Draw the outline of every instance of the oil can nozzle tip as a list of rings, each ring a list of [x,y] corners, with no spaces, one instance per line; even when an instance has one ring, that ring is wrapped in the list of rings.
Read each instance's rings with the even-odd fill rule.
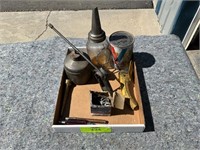
[[[89,39],[93,40],[95,42],[100,42],[105,40],[106,36],[104,31],[102,30],[99,16],[98,8],[97,7],[93,9],[92,12],[92,24],[91,31],[89,33]]]

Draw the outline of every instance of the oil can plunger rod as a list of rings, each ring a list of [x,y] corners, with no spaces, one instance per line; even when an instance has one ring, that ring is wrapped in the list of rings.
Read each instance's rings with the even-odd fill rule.
[[[48,25],[51,29],[52,29],[64,40],[77,52],[89,63],[92,67],[95,67],[93,68],[101,72],[87,57],[81,52],[83,51],[81,51],[77,48],[68,40],[54,27],[50,22]]]
[[[48,26],[52,29],[66,42],[77,52],[92,66],[95,70],[96,74],[95,72],[95,77],[98,81],[99,82],[101,87],[104,91],[108,91],[112,97],[113,93],[113,91],[111,86],[105,74],[105,70],[102,68],[100,68],[100,69],[95,66],[90,60],[91,59],[89,59],[84,55],[82,51],[81,51],[77,48],[68,40],[56,29],[55,28],[52,24],[48,24]]]

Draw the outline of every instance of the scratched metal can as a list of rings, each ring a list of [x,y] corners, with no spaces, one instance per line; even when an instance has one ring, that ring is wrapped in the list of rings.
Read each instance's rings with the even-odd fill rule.
[[[133,49],[134,39],[133,35],[125,31],[117,31],[110,35],[109,39],[110,45],[110,49],[112,53],[113,58],[114,60],[115,68],[119,70],[127,70],[129,64],[131,59],[132,59]]]

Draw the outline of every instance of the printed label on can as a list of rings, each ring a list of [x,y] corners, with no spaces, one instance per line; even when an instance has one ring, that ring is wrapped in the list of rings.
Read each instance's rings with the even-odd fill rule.
[[[121,53],[118,55],[117,60],[119,63],[121,61],[125,54],[127,50],[127,48],[123,49],[122,49]]]
[[[111,50],[114,60],[117,60],[118,55],[117,54],[115,51],[115,49],[112,45],[111,48]]]
[[[134,40],[132,35],[130,33],[123,31],[118,31],[114,33],[109,37],[110,42],[112,55],[114,59],[114,64],[115,62],[116,69],[126,69],[129,63],[132,58],[133,48],[133,44]]]

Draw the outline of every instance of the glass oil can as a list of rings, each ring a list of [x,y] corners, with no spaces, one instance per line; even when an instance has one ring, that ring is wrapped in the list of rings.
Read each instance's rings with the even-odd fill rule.
[[[106,39],[106,35],[104,31],[102,30],[99,16],[98,9],[99,8],[94,8],[92,12],[92,26],[91,30],[88,34],[88,40],[86,45],[87,51],[88,54],[93,64],[98,67],[102,67],[107,70],[113,67],[113,62],[111,52],[109,48],[110,47],[109,44],[108,40]]]

